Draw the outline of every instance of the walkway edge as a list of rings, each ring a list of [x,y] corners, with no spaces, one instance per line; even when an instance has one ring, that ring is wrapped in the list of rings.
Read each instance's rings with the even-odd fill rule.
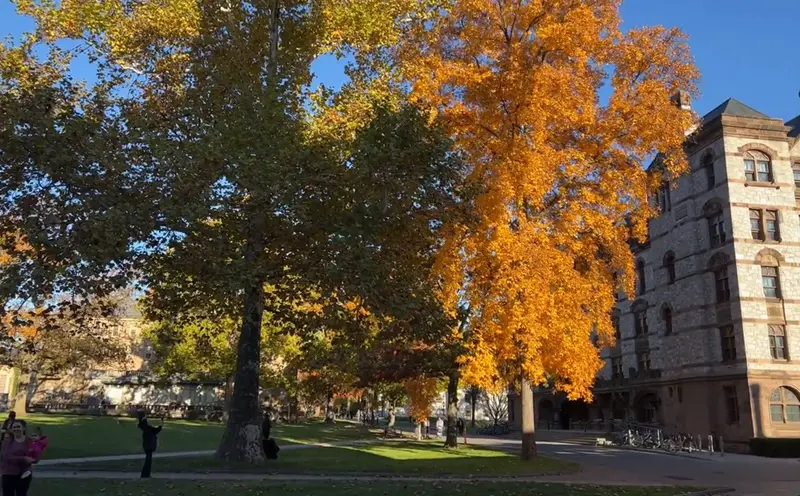
[[[694,492],[683,495],[684,496],[713,496],[731,493],[735,492],[735,489],[731,488],[719,488],[717,489],[703,490],[698,492]]]
[[[475,482],[536,483],[581,486],[652,487],[674,487],[676,484],[618,481],[605,481],[573,479],[559,479],[552,475],[530,476],[466,477],[456,475],[447,477],[434,475],[429,476],[392,474],[383,476],[377,475],[327,475],[289,474],[258,474],[224,473],[167,472],[153,474],[152,479],[161,480],[183,480],[277,482],[371,482],[380,481],[413,482],[449,482],[455,480],[462,482]],[[36,477],[51,479],[94,479],[139,480],[141,475],[136,472],[87,471],[83,472],[65,471],[38,471]],[[716,489],[706,489],[705,492],[693,493],[693,496],[699,496],[711,494],[723,494]]]

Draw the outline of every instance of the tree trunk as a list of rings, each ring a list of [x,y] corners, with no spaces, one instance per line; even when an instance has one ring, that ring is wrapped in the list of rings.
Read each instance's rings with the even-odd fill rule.
[[[326,403],[325,422],[329,424],[335,424],[334,403],[333,394],[328,392]]]
[[[251,277],[245,282],[243,312],[234,383],[226,426],[216,457],[220,460],[259,463],[265,460],[262,444],[261,423],[261,414],[259,402],[260,346],[261,329],[264,307],[263,278],[251,273]],[[248,238],[244,251],[245,266],[257,269],[264,250],[262,223],[254,219],[249,224]]]
[[[417,420],[416,425],[416,436],[418,441],[422,441],[423,428],[423,424]]]
[[[445,447],[456,448],[458,443],[458,429],[457,425],[458,413],[458,388],[459,376],[458,372],[452,372],[449,377],[447,393],[447,424],[446,428],[447,432],[445,444]]]
[[[229,415],[231,405],[230,404],[232,399],[233,387],[235,379],[234,374],[230,374],[226,379],[224,390],[223,420],[227,422]]]
[[[471,393],[471,427],[475,429],[476,423],[476,415],[475,411],[477,400],[477,394]]]
[[[530,460],[537,457],[537,449],[535,439],[534,397],[532,388],[530,382],[526,379],[522,379],[521,401],[522,429],[522,445],[521,460]]]

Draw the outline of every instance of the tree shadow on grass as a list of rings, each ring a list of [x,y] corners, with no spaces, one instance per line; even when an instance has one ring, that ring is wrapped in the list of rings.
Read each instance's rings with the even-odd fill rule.
[[[315,475],[354,474],[407,474],[422,475],[427,474],[460,476],[527,475],[536,475],[570,473],[577,471],[579,467],[573,463],[543,457],[525,463],[513,454],[481,448],[446,449],[429,443],[405,442],[390,442],[362,446],[312,448],[281,451],[279,460],[269,461],[260,466],[220,462],[210,457],[155,459],[154,470],[164,472],[245,473],[268,474],[290,473]],[[136,471],[140,465],[140,461],[130,461],[53,467],[53,469],[102,470]]]

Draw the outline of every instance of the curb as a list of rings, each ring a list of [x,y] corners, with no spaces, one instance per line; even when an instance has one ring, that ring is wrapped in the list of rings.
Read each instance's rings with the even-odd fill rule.
[[[702,490],[698,492],[694,492],[682,495],[683,496],[712,496],[726,494],[735,492],[735,489],[731,488],[720,488],[714,489]]]
[[[660,450],[640,448],[625,446],[615,446],[608,446],[608,448],[632,451],[646,453],[678,457],[710,462],[714,462],[719,460],[706,457],[701,457],[686,453],[679,453]]]

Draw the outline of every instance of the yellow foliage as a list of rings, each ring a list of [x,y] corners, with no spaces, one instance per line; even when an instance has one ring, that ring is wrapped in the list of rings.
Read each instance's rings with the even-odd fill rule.
[[[451,306],[466,298],[472,309],[470,354],[463,359],[464,374],[481,387],[525,377],[537,385],[551,380],[571,398],[587,397],[602,362],[589,337],[594,326],[603,342],[614,342],[609,315],[614,306],[615,272],[625,290],[633,289],[633,261],[627,240],[646,237],[646,221],[656,213],[646,200],[664,177],[676,177],[688,168],[682,147],[686,132],[696,121],[696,116],[674,104],[669,97],[681,90],[695,95],[698,75],[681,32],[658,27],[625,32],[620,31],[619,0],[598,0],[591,2],[521,2],[514,0],[452,0],[425,21],[416,24],[398,48],[404,77],[410,82],[413,101],[434,109],[470,166],[469,180],[480,193],[474,204],[476,226],[452,226],[437,267],[445,282],[443,298]],[[647,174],[643,164],[657,153],[663,154],[664,173]],[[600,98],[600,87],[610,85],[608,102]]]
[[[439,382],[437,378],[422,377],[408,379],[403,383],[409,398],[409,416],[418,422],[422,422],[426,420],[431,416],[433,403],[439,395]]]

